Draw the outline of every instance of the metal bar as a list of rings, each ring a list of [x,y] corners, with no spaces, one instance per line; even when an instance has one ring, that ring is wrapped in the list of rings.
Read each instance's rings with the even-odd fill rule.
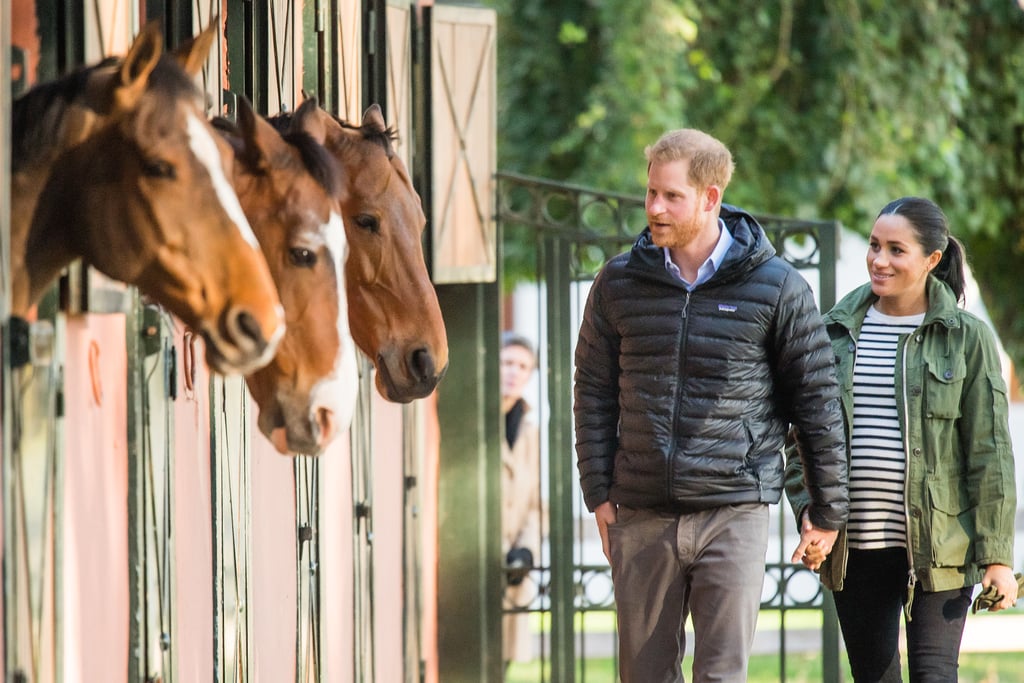
[[[12,375],[10,351],[10,260],[9,247],[10,225],[10,183],[4,181],[0,186],[0,407],[4,429],[0,430],[0,464],[0,493],[2,504],[3,555],[0,564],[3,586],[3,671],[5,680],[12,680],[11,661],[14,650],[14,610],[10,608],[15,594],[15,588],[12,564],[15,537],[12,475],[14,471],[12,432]],[[11,2],[0,2],[0,73],[11,74]],[[0,127],[0,165],[5,179],[10,177],[10,157],[11,135],[10,124]],[[3,87],[0,91],[0,112],[9,117],[12,107],[12,91]]]
[[[143,314],[137,290],[132,288],[131,307],[126,317],[127,390],[127,419],[128,503],[129,626],[128,683],[145,683],[146,603],[146,538],[146,497],[144,452],[145,425],[144,352],[142,348]]]

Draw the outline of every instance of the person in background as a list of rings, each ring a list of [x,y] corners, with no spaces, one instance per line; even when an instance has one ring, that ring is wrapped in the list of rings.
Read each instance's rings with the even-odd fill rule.
[[[956,681],[961,637],[975,584],[994,587],[1002,599],[989,608],[994,612],[1014,606],[1019,589],[1012,570],[1016,502],[1014,464],[1009,435],[1007,393],[994,336],[981,320],[959,307],[965,288],[965,253],[962,244],[950,234],[945,214],[933,201],[908,196],[888,203],[879,213],[870,236],[866,262],[870,282],[849,293],[824,317],[838,369],[846,428],[851,516],[828,558],[812,545],[803,562],[820,573],[823,585],[833,592],[854,681],[902,681],[899,647],[900,613],[905,613],[909,674],[913,681]],[[810,503],[801,459],[792,457],[787,464],[787,493],[801,524]]]
[[[686,619],[692,618],[694,633],[693,681],[744,683],[760,605],[769,530],[769,504],[779,502],[783,488],[783,447],[790,422],[800,426],[805,470],[810,486],[809,522],[794,556],[799,559],[810,542],[828,549],[846,519],[847,501],[842,425],[832,353],[811,291],[804,277],[776,254],[763,229],[749,213],[721,202],[735,164],[724,144],[699,130],[687,129],[668,132],[646,150],[648,169],[646,208],[648,224],[630,251],[611,259],[596,277],[586,303],[576,350],[575,413],[577,461],[585,504],[593,512],[612,574],[618,623],[620,679],[625,683],[681,683]]]
[[[500,357],[501,396],[505,438],[502,442],[502,548],[506,566],[507,584],[504,601],[506,610],[527,607],[536,593],[536,586],[526,578],[538,560],[541,531],[540,516],[540,447],[538,426],[530,414],[531,407],[522,395],[537,366],[537,358],[532,344],[524,337],[507,331],[503,336]],[[506,614],[503,620],[503,654],[506,667],[510,661],[529,661],[533,659],[532,635],[529,626],[529,616],[526,612],[519,614]]]

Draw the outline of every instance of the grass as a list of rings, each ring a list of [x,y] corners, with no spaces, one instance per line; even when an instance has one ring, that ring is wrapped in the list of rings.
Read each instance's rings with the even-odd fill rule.
[[[1024,653],[963,653],[960,659],[959,683],[1020,683],[1024,666]],[[813,652],[789,655],[786,661],[786,683],[818,683],[822,681],[822,663],[820,655]],[[779,657],[772,655],[758,655],[751,658],[747,683],[777,683],[781,680]],[[577,668],[576,677],[577,683],[616,683],[613,661],[609,659],[587,659],[584,672]],[[534,662],[511,665],[505,683],[538,683],[542,681],[551,681],[549,674],[542,679],[540,662]],[[682,669],[688,681],[693,658],[685,657]],[[841,654],[841,668],[847,681],[851,680],[845,658]],[[909,679],[904,671],[904,681]]]

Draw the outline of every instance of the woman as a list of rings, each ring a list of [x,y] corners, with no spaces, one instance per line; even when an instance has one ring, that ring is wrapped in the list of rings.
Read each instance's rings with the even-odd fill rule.
[[[855,681],[900,681],[899,624],[901,608],[906,618],[908,666],[913,681],[956,681],[960,641],[975,584],[994,585],[1004,598],[990,608],[996,611],[1014,606],[1018,589],[1011,569],[1016,505],[1014,467],[1008,425],[1007,392],[993,335],[981,320],[958,307],[965,292],[964,246],[950,234],[945,214],[930,200],[908,196],[884,206],[872,228],[866,262],[870,281],[845,297],[825,317],[837,364],[846,429],[850,495],[850,520],[823,563],[821,548],[805,556],[804,563],[820,572],[823,585],[832,590]],[[787,491],[799,520],[809,501],[798,458],[787,459]]]
[[[505,438],[502,443],[502,547],[508,585],[505,592],[505,609],[510,610],[527,607],[536,593],[535,584],[527,579],[529,571],[539,559],[540,529],[540,470],[539,429],[529,414],[530,407],[522,395],[537,366],[536,356],[530,341],[509,331],[503,336],[500,360],[502,411],[505,418]],[[504,662],[533,660],[533,647],[527,612],[517,614],[506,614],[503,621]]]

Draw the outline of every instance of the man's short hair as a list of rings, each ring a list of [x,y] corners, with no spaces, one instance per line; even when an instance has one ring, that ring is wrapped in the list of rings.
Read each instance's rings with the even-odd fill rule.
[[[670,131],[664,134],[653,144],[645,148],[645,155],[648,161],[648,167],[655,162],[662,163],[681,160],[689,160],[689,180],[695,187],[702,188],[714,185],[724,191],[730,181],[735,165],[730,151],[723,143],[712,136],[699,130],[687,128]]]

